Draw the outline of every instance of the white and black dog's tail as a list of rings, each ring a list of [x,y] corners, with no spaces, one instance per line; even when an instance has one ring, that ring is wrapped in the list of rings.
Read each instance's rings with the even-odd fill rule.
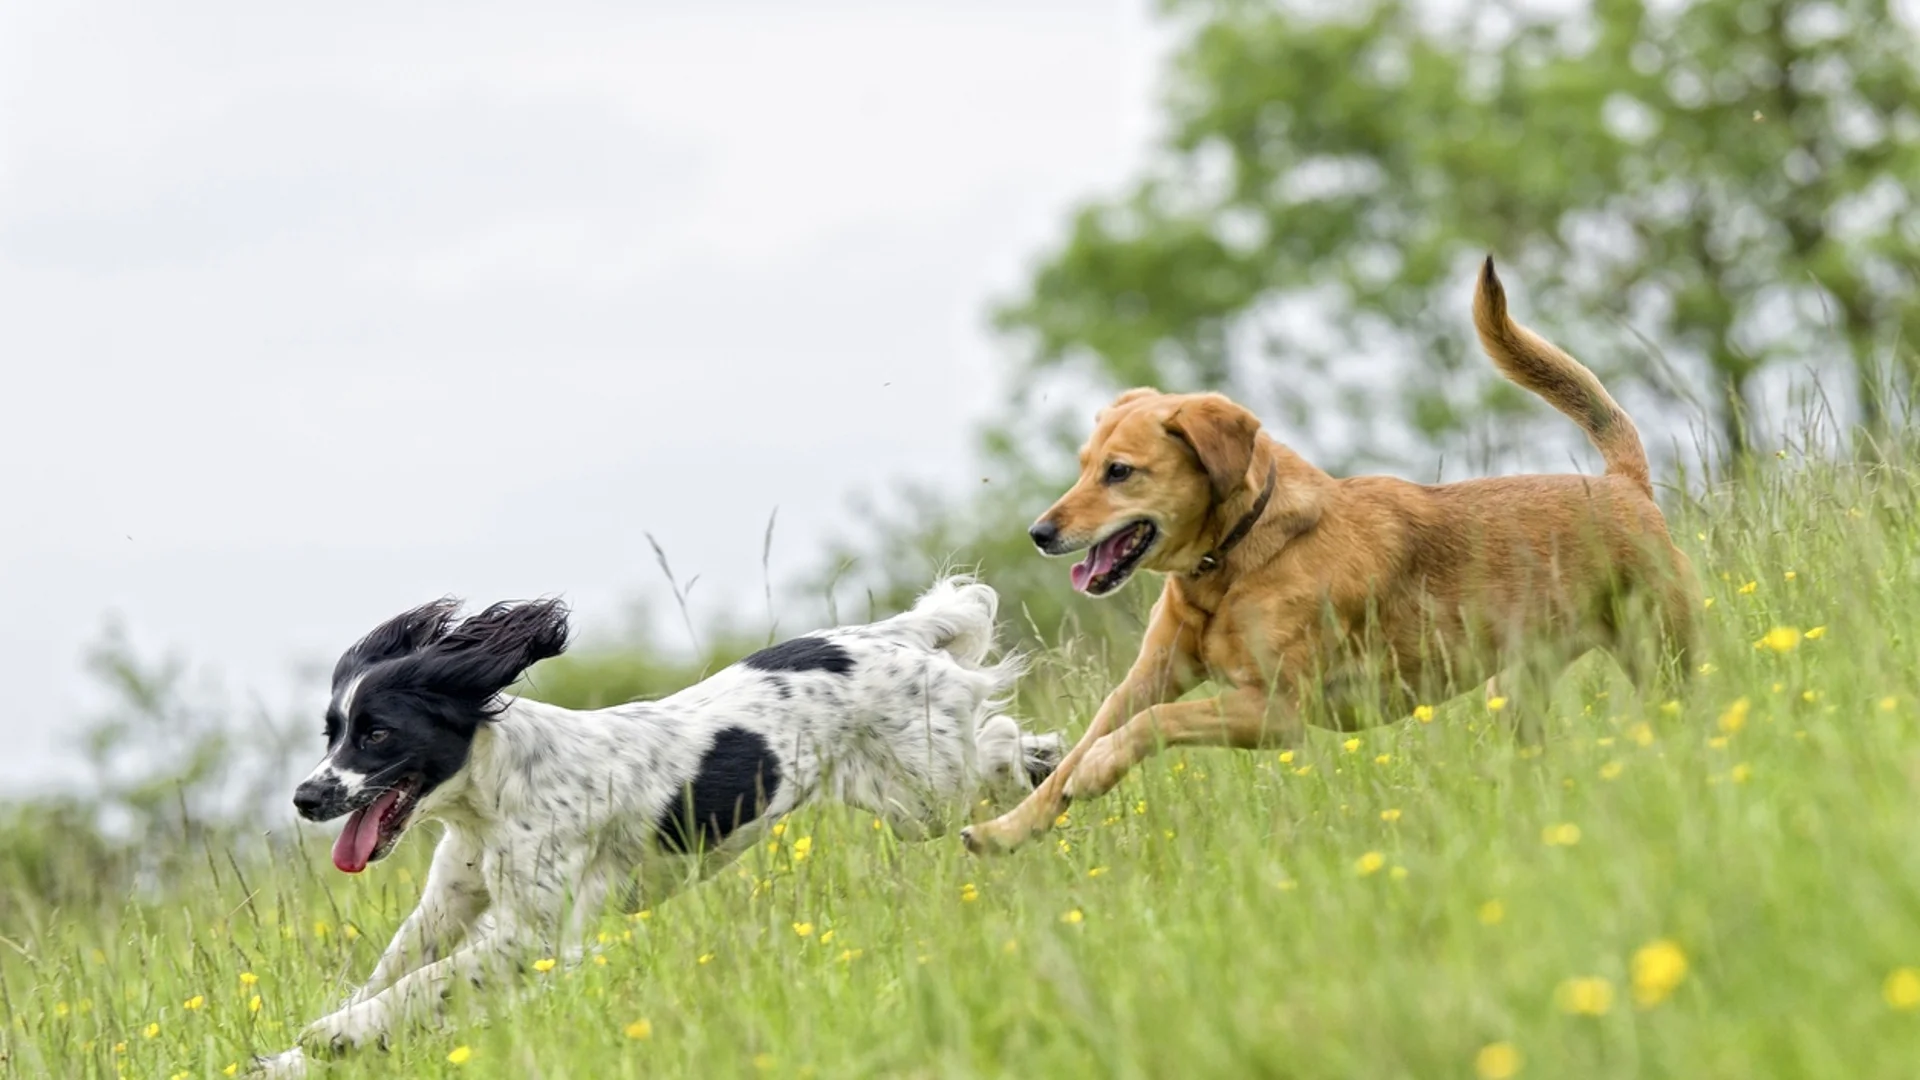
[[[881,623],[877,629],[888,636],[929,649],[937,649],[950,655],[962,668],[985,675],[983,698],[1003,705],[1027,666],[1026,658],[1013,652],[989,663],[995,647],[995,625],[999,600],[995,589],[968,574],[952,574],[941,578],[919,597],[911,609]]]
[[[994,660],[999,597],[993,588],[968,574],[952,572],[935,581],[909,610],[876,625],[875,630],[887,637],[913,646],[947,653],[959,669],[951,673],[972,685],[983,720],[974,731],[974,760],[992,787],[1015,794],[1030,790],[1053,770],[1066,750],[1062,734],[1034,734],[1017,721],[998,712],[1011,702],[1015,685],[1028,666],[1025,656],[1011,652]]]
[[[967,574],[953,574],[939,579],[918,598],[911,609],[886,621],[883,625],[925,647],[944,650],[967,667],[981,667],[994,648],[995,628],[999,597],[993,588]]]

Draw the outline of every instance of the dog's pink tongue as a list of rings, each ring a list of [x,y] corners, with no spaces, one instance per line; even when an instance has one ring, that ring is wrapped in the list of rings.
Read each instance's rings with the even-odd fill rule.
[[[1116,561],[1114,553],[1123,541],[1123,534],[1109,538],[1093,548],[1085,560],[1074,565],[1070,571],[1071,581],[1075,590],[1085,592],[1094,578],[1110,571]]]
[[[333,848],[333,860],[336,867],[345,873],[358,873],[364,870],[380,840],[380,818],[398,799],[398,791],[389,789],[368,806],[354,812],[348,819]]]

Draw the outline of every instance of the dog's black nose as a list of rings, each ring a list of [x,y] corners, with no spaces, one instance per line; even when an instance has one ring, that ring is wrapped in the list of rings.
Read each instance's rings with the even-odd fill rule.
[[[297,787],[293,797],[293,804],[300,815],[309,819],[316,819],[328,799],[328,792],[324,790],[321,785],[308,783]]]
[[[1034,524],[1029,530],[1029,536],[1033,543],[1043,551],[1051,551],[1059,536],[1059,529],[1054,523],[1046,519],[1042,519]]]

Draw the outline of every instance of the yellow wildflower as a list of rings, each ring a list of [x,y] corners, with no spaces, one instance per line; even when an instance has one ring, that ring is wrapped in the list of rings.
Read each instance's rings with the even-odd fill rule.
[[[143,1036],[148,1039],[153,1039],[160,1033],[160,1025],[156,1022],[150,1022],[143,1030]]]
[[[1295,758],[1295,753],[1291,750],[1281,752],[1278,756],[1278,761],[1282,764],[1289,764],[1293,762]]]
[[[1477,911],[1478,919],[1483,925],[1490,926],[1497,925],[1503,921],[1505,916],[1504,904],[1499,899],[1491,899],[1484,902]]]
[[[1293,771],[1294,775],[1303,776],[1308,775],[1312,770],[1312,764],[1307,764],[1296,767]]]
[[[1405,867],[1396,865],[1389,870],[1390,878],[1396,881],[1404,880],[1408,876],[1408,872]]]
[[[543,958],[535,961],[532,966],[535,971],[541,973],[549,972],[555,968],[556,964],[556,960],[552,958]]]
[[[183,1002],[183,1007],[189,1011],[196,1011],[203,1007],[205,1000],[204,995],[195,995]]]
[[[1371,851],[1364,854],[1355,861],[1354,866],[1355,873],[1360,876],[1368,876],[1380,870],[1385,864],[1385,859],[1382,853],[1375,851]]]
[[[1599,771],[1599,775],[1601,779],[1609,781],[1616,779],[1623,772],[1624,766],[1622,762],[1615,760],[1611,760],[1602,765]]]
[[[813,843],[811,836],[804,836],[795,840],[792,845],[791,857],[794,862],[804,861],[810,854]]]
[[[1778,654],[1782,654],[1792,651],[1801,643],[1802,635],[1797,628],[1782,626],[1772,629],[1755,643],[1756,648],[1769,649]]]
[[[1718,722],[1720,730],[1729,734],[1737,733],[1745,726],[1750,708],[1750,700],[1743,696],[1732,703],[1721,715]]]
[[[1484,1080],[1509,1080],[1520,1072],[1524,1065],[1524,1058],[1517,1048],[1506,1042],[1495,1042],[1482,1047],[1475,1057],[1474,1065],[1477,1076]]]
[[[1072,909],[1067,912],[1061,917],[1061,921],[1066,924],[1075,925],[1082,923],[1084,920],[1084,913],[1079,909]]]
[[[1650,1008],[1664,1001],[1683,980],[1688,970],[1688,964],[1684,953],[1675,942],[1662,939],[1646,944],[1633,955],[1631,962],[1634,1002],[1642,1008]]]
[[[1391,823],[1397,822],[1402,817],[1402,811],[1396,808],[1383,810],[1380,815],[1381,819],[1386,822]]]
[[[1347,739],[1343,744],[1345,751],[1349,753],[1356,752],[1362,744],[1362,740],[1357,737]]]
[[[1786,570],[1783,575],[1783,579],[1790,582],[1796,580],[1797,576],[1796,572],[1792,570]]]
[[[1703,662],[1697,667],[1697,673],[1704,676],[1714,674],[1717,670],[1716,666],[1710,662]]]
[[[593,959],[595,966],[607,966],[609,962],[605,955],[596,953]]]
[[[1715,597],[1708,596],[1703,599],[1703,608],[1707,608],[1709,609],[1715,604]]]
[[[1508,699],[1503,696],[1496,696],[1486,699],[1486,707],[1489,712],[1498,712],[1503,710],[1508,703]]]
[[[237,1075],[238,1067],[238,1062],[230,1063],[230,1064],[222,1069],[222,1074],[229,1077]]]
[[[1878,704],[1881,710],[1890,712],[1896,709],[1898,704],[1898,699],[1893,696],[1882,697]]]
[[[1567,979],[1556,988],[1555,1003],[1562,1011],[1572,1015],[1601,1016],[1610,1011],[1614,1000],[1614,989],[1610,981],[1600,975]]]
[[[1885,979],[1882,989],[1883,997],[1889,1007],[1901,1011],[1920,1009],[1920,970],[1910,967],[1894,969]]]
[[[1391,762],[1391,755],[1387,754],[1380,754],[1375,759],[1376,765],[1385,765]]]
[[[1738,591],[1740,595],[1752,595],[1757,589],[1757,581],[1750,580],[1739,587]]]
[[[1422,704],[1415,707],[1412,715],[1419,723],[1430,723],[1433,719],[1435,714],[1434,709],[1431,705]]]
[[[624,1033],[627,1038],[635,1040],[645,1040],[650,1038],[653,1032],[652,1023],[648,1020],[643,1018],[634,1021],[625,1026]]]
[[[1627,732],[1627,736],[1639,746],[1644,747],[1651,745],[1655,738],[1651,726],[1644,722],[1639,722],[1630,727]]]
[[[251,997],[248,1003],[248,1009],[249,1013],[257,1014],[261,1009],[263,1004],[261,996],[256,994]]]
[[[1066,828],[1070,823],[1070,813],[1063,812],[1054,819],[1054,827],[1059,828]]]
[[[468,1062],[473,1055],[470,1046],[462,1045],[453,1049],[447,1056],[446,1060],[450,1063],[456,1065],[462,1065]]]
[[[962,886],[960,893],[960,898],[963,903],[971,903],[978,899],[978,891],[974,883],[968,882]]]
[[[1542,831],[1542,841],[1550,846],[1573,846],[1579,843],[1581,836],[1581,831],[1576,824],[1568,823],[1564,823],[1548,827]]]
[[[241,972],[238,977],[240,982],[243,986],[252,986],[258,983],[259,979],[258,976],[251,972]]]
[[[776,838],[783,836],[787,828],[787,823],[783,821],[774,824],[771,829],[771,835]]]
[[[705,965],[711,962],[714,958],[714,954],[710,953],[702,953],[697,959],[697,964],[701,965]]]
[[[1819,691],[1810,689],[1803,692],[1801,696],[1803,701],[1809,704],[1816,703],[1819,699],[1820,695]]]
[[[1727,748],[1730,739],[1726,736],[1713,736],[1708,739],[1708,747],[1718,750]]]
[[[323,920],[316,920],[313,924],[313,932],[314,936],[323,938],[327,936],[331,929],[330,925]]]
[[[1735,764],[1728,775],[1732,781],[1737,784],[1746,782],[1751,776],[1752,770],[1750,765],[1745,763]]]
[[[756,1054],[752,1061],[754,1067],[760,1071],[770,1071],[776,1066],[777,1062],[773,1055],[766,1053]]]
[[[1144,815],[1147,811],[1147,804],[1145,800],[1141,800],[1135,803],[1133,811],[1135,815]]]
[[[792,924],[792,931],[798,936],[804,938],[812,936],[814,932],[814,925],[810,922],[796,922]]]
[[[829,929],[820,935],[820,943],[824,945],[830,942],[835,935],[835,930]]]
[[[1106,873],[1107,867],[1095,867],[1088,870],[1088,878],[1096,878]]]
[[[1824,637],[1828,628],[1824,625],[1818,625],[1807,630],[1804,635],[1805,639],[1810,640],[1818,640]]]

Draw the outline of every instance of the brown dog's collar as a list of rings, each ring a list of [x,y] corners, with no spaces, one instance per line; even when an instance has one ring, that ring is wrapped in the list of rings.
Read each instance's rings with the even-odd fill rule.
[[[1198,577],[1211,572],[1220,566],[1226,554],[1246,537],[1265,510],[1275,489],[1277,481],[1277,466],[1270,463],[1269,472],[1262,490],[1252,507],[1221,540],[1214,548],[1203,554],[1191,576]]]

